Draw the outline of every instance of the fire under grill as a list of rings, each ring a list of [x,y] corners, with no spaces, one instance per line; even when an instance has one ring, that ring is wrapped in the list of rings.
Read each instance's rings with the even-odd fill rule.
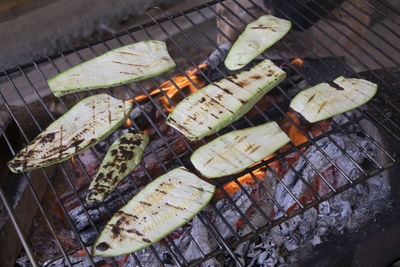
[[[303,260],[301,255],[312,254],[313,250],[331,237],[353,232],[393,208],[395,190],[389,170],[400,160],[400,71],[399,67],[400,11],[384,1],[355,0],[299,1],[211,1],[172,16],[157,8],[149,10],[150,22],[83,46],[21,66],[0,72],[1,158],[0,194],[2,201],[0,212],[0,260],[4,265],[91,266],[182,266],[202,264],[206,266],[274,266],[298,263]],[[189,222],[158,242],[138,252],[113,258],[91,257],[91,246],[112,214],[149,182],[169,170],[182,165],[195,172],[189,158],[194,149],[226,132],[260,124],[272,120],[276,121],[291,139],[290,143],[263,161],[235,175],[208,181],[216,185],[217,190],[211,203]],[[176,69],[146,81],[100,90],[121,99],[131,99],[135,107],[126,123],[103,142],[63,163],[24,174],[11,174],[5,164],[17,152],[53,121],[84,97],[97,92],[79,93],[55,99],[46,83],[47,79],[72,66],[123,45],[147,39],[166,40],[171,54],[177,64]],[[266,12],[293,22],[293,29],[285,38],[264,53],[256,62],[268,57],[288,73],[287,79],[270,92],[240,120],[203,141],[192,142],[165,124],[166,116],[180,100],[207,84],[232,74],[222,64],[231,44],[247,24]],[[339,75],[366,79],[379,84],[378,93],[367,105],[315,124],[308,123],[289,108],[290,99],[300,91],[322,81],[331,81]],[[139,130],[148,133],[151,139],[140,164],[100,206],[85,204],[87,189],[111,143],[124,132]]]

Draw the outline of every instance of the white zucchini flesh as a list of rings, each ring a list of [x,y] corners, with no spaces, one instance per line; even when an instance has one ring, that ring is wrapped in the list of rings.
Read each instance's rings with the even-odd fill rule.
[[[278,18],[271,15],[263,15],[253,22],[247,25],[245,29],[232,46],[224,62],[226,67],[230,70],[236,70],[242,68],[268,48],[285,36],[291,28],[291,23],[290,21]]]
[[[120,126],[128,117],[133,107],[133,103],[114,98],[106,94],[99,94],[85,98],[72,107],[69,111],[52,123],[29,144],[19,152],[15,156],[8,164],[10,170],[17,173],[31,170],[51,165],[55,163],[64,161],[76,154],[91,147],[106,137]]]
[[[286,144],[290,141],[289,137],[282,131],[276,122],[269,122],[261,125],[240,130],[230,132],[219,137],[195,150],[191,157],[191,161],[195,168],[204,176],[210,178],[216,178],[225,176],[236,173],[264,159]]]
[[[87,202],[90,203],[101,202],[108,196],[127,175],[133,171],[140,162],[144,151],[149,141],[149,138],[147,134],[139,133],[125,133],[117,139],[114,142],[110,147],[105,156],[95,177],[92,181],[89,187],[89,191],[86,197]]]
[[[65,71],[48,80],[49,87],[56,97],[81,91],[114,86],[153,77],[169,70],[175,67],[175,63],[169,55],[165,42],[153,40],[148,40],[135,43],[128,45],[109,51],[104,54],[84,62]]]
[[[215,187],[199,178],[184,168],[180,167],[172,170],[154,180],[143,189],[118,211],[114,215],[103,229],[92,250],[94,256],[115,256],[130,253],[144,248],[161,239],[176,229],[184,224],[204,208],[211,199],[215,191]]]
[[[321,83],[315,86],[302,91],[295,96],[290,103],[290,107],[301,114],[306,120],[312,123],[326,119],[353,109],[362,105],[369,101],[377,92],[377,84],[371,82],[366,80],[353,78],[345,78],[341,75],[332,82],[338,86],[332,86],[327,83]]]
[[[286,73],[275,65],[272,61],[266,59],[247,71],[243,71],[238,74],[230,76],[219,81],[208,85],[182,100],[169,115],[167,119],[167,124],[176,129],[192,140],[196,140],[212,134],[227,126],[241,117],[246,113],[268,92],[285,79]]]

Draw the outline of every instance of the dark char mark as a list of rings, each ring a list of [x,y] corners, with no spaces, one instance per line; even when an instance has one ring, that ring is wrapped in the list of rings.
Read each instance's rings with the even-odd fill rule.
[[[339,91],[346,90],[344,88],[340,86],[335,83],[330,81],[331,82],[328,82],[329,85]]]
[[[104,251],[109,249],[110,247],[110,245],[109,244],[105,242],[100,242],[102,243],[99,243],[96,247],[97,250],[100,251]]]

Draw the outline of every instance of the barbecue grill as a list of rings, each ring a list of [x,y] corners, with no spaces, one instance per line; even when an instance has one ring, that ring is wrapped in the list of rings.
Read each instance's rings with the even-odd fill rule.
[[[200,145],[206,142],[191,142],[156,119],[165,120],[169,110],[192,91],[230,74],[221,63],[221,56],[226,52],[227,46],[216,40],[215,36],[229,44],[247,23],[257,18],[259,14],[274,12],[284,19],[292,20],[297,33],[282,40],[263,54],[263,58],[270,58],[288,72],[288,79],[264,97],[256,107],[240,120],[219,133],[255,125],[274,120],[302,136],[301,142],[293,142],[283,150],[240,173],[211,181],[218,187],[215,199],[195,219],[164,239],[145,250],[158,265],[192,266],[219,258],[224,258],[224,263],[242,266],[248,264],[237,251],[238,246],[252,242],[275,227],[324,203],[393,167],[399,162],[400,140],[400,97],[396,89],[400,85],[399,61],[400,50],[397,45],[400,35],[393,28],[400,26],[395,16],[400,15],[400,11],[385,1],[329,1],[329,8],[315,0],[312,6],[303,1],[285,1],[284,7],[265,2],[228,0],[208,2],[196,7],[171,15],[156,7],[148,11],[150,22],[64,52],[0,72],[0,93],[2,109],[7,119],[0,128],[5,154],[2,158],[2,176],[25,184],[31,199],[30,208],[34,213],[28,217],[15,205],[9,186],[2,183],[0,194],[7,215],[31,264],[51,266],[61,264],[70,266],[82,264],[101,265],[105,264],[120,265],[132,263],[142,267],[150,264],[143,257],[144,251],[132,253],[121,261],[121,257],[102,259],[92,257],[90,249],[94,239],[84,239],[81,228],[72,211],[78,210],[88,223],[85,227],[98,236],[107,219],[147,182],[175,167],[183,165],[191,171],[195,171],[189,160],[190,154]],[[19,175],[10,175],[5,164],[21,147],[21,143],[27,143],[58,116],[49,101],[65,112],[82,98],[85,93],[58,98],[51,96],[46,80],[69,67],[117,47],[141,40],[165,38],[173,51],[172,58],[180,57],[176,70],[146,81],[109,89],[99,90],[118,97],[129,98],[135,103],[135,109],[128,122],[113,135],[119,135],[126,130],[146,130],[150,132],[153,140],[147,149],[147,156],[153,159],[153,164],[142,162],[138,171],[130,175],[128,190],[122,187],[99,207],[88,206],[84,200],[84,193],[75,181],[76,174],[71,168],[79,169],[87,184],[93,177],[93,170],[85,158],[91,158],[98,165],[101,160],[101,148],[94,148],[52,168],[46,168]],[[302,89],[302,83],[314,84],[343,75],[367,79],[379,84],[378,93],[368,105],[344,114],[338,119],[311,125],[288,111],[288,104],[294,94]],[[29,230],[35,213],[49,233],[56,255],[48,258],[41,256],[35,251]],[[49,214],[53,203],[45,195],[45,189],[51,195],[73,239],[74,247],[66,245],[58,231],[59,227]],[[345,182],[334,184],[325,170],[308,157],[311,148]],[[181,248],[181,235],[186,236],[197,253],[197,257],[189,257]],[[349,171],[326,150],[327,141],[355,171]],[[346,149],[337,136],[343,136],[363,157],[362,163]],[[205,250],[204,241],[192,232],[194,225],[198,223],[211,244]],[[323,195],[315,186],[315,181],[305,177],[304,168],[308,168],[325,188]],[[60,190],[60,183],[70,190],[69,197],[76,205],[71,208]],[[285,181],[281,164],[286,172],[293,172],[297,186]],[[245,210],[235,198],[240,194],[252,207]],[[222,209],[230,209],[238,218],[233,224]],[[268,186],[267,178],[273,181],[275,189],[286,196],[282,198]],[[290,157],[295,154],[304,164],[303,170]],[[373,152],[356,137],[360,136],[375,148]],[[107,218],[100,220],[94,211],[101,209]],[[212,54],[201,45],[205,42],[216,51]],[[251,214],[256,214],[263,223],[254,223]],[[197,33],[196,37],[188,32],[188,25]],[[269,212],[261,205],[263,201],[269,203]],[[374,22],[385,31],[379,32],[373,26]],[[140,172],[144,178],[140,181],[134,177]],[[110,139],[98,146],[108,147]],[[188,82],[183,86],[178,77]],[[315,22],[327,18],[322,25]],[[240,231],[245,225],[249,231]],[[303,191],[307,191],[308,197],[304,198]],[[285,204],[281,199],[291,199]],[[176,91],[172,96],[170,87]],[[201,24],[195,18],[201,18]],[[345,18],[337,15],[346,14]]]

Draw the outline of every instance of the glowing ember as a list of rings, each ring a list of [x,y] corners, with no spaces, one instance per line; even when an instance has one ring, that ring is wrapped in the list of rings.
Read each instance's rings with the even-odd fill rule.
[[[173,107],[171,102],[175,105],[180,102],[183,98],[182,92],[186,96],[187,96],[197,91],[197,88],[201,88],[205,85],[205,81],[197,74],[199,69],[201,69],[207,66],[207,64],[201,64],[196,69],[185,71],[186,75],[182,75],[178,76],[172,78],[172,83],[171,81],[167,81],[161,84],[159,88],[155,89],[149,93],[150,96],[154,96],[158,94],[164,94],[167,96],[164,96],[160,99],[168,112],[172,111]],[[135,100],[138,101],[145,100],[147,97],[146,93],[141,95],[137,96],[136,95]]]

